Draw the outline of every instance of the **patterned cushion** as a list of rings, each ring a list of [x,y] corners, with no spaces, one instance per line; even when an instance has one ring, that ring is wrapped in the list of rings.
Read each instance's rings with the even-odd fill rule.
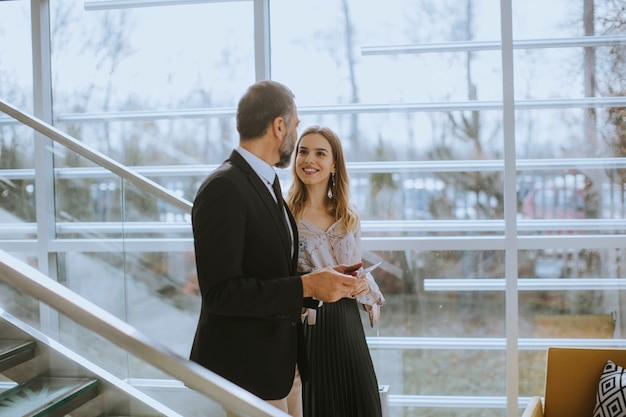
[[[596,396],[596,405],[593,413],[593,417],[626,417],[626,374],[621,366],[617,365],[610,360],[608,360],[601,375]]]

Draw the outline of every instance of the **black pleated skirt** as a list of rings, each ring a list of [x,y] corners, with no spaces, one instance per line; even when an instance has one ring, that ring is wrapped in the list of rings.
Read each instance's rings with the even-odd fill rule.
[[[316,325],[308,325],[305,320],[304,328],[311,370],[310,380],[303,384],[303,417],[381,417],[382,413],[377,380],[365,336],[357,302],[352,299],[343,299],[337,302],[325,304],[317,310]]]

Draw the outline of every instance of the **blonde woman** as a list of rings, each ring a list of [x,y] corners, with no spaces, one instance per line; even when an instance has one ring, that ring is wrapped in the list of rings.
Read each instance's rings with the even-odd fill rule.
[[[382,413],[377,380],[366,341],[358,305],[363,305],[370,315],[370,321],[378,321],[380,306],[386,301],[370,274],[365,278],[360,278],[359,286],[352,296],[305,311],[304,330],[312,377],[303,386],[303,417],[380,417]],[[298,272],[308,272],[322,268],[346,263],[351,264],[361,261],[360,244],[360,223],[358,214],[349,201],[349,181],[341,143],[337,135],[328,127],[311,126],[304,131],[298,140],[292,168],[293,182],[288,194],[288,204],[297,222],[299,238]]]

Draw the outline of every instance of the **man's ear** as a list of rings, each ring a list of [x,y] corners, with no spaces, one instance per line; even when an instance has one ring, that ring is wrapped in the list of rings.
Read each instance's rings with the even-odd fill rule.
[[[275,135],[281,139],[284,135],[286,128],[286,124],[284,118],[279,116],[274,119],[272,123],[272,127]]]

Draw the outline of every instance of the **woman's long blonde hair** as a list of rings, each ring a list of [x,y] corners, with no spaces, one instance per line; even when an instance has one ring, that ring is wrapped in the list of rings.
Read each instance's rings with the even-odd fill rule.
[[[332,178],[329,178],[328,188],[332,194],[332,197],[326,199],[326,207],[327,211],[335,220],[340,222],[347,232],[353,232],[357,230],[359,218],[357,213],[351,205],[349,201],[349,180],[344,155],[339,137],[329,127],[321,127],[317,125],[313,125],[304,130],[297,142],[295,148],[294,159],[292,163],[292,170],[293,182],[288,192],[287,203],[292,213],[298,221],[301,217],[308,198],[307,191],[305,186],[298,176],[295,161],[301,141],[307,135],[316,133],[320,134],[327,139],[331,147],[335,167],[334,184]]]

